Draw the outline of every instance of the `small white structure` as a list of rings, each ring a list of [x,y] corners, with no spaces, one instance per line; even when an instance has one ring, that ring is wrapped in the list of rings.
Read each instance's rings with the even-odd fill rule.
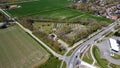
[[[111,38],[109,39],[111,50],[112,50],[116,52],[118,52],[120,49],[119,50],[119,45],[116,40],[115,40]]]
[[[0,23],[0,25],[3,25],[5,23]]]

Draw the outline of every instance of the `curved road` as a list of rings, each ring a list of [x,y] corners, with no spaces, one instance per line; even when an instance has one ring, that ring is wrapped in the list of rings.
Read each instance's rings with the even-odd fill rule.
[[[95,43],[93,42],[97,39],[102,38],[104,34],[110,32],[114,27],[115,26],[117,25],[118,21],[117,21],[113,23],[107,27],[105,27],[107,28],[96,35],[85,42],[83,43],[77,48],[75,50],[69,58],[70,59],[66,58],[67,60],[67,68],[76,68],[76,65],[79,64],[84,64],[91,68],[95,68],[95,67],[80,60],[79,57],[86,47]],[[25,31],[28,33],[35,39],[40,43],[52,53],[53,55],[62,59],[66,57],[62,57],[64,56],[58,54],[55,52],[40,40],[34,35],[33,35],[31,31],[22,26],[21,24],[16,21],[15,20],[15,19],[10,16],[5,12],[1,9],[0,10],[0,11],[13,20],[14,20],[14,22],[18,25]]]
[[[105,37],[103,35],[110,32],[117,24],[118,23],[118,19],[117,21],[111,24],[107,27],[105,27],[107,28],[96,35],[85,42],[83,43],[77,48],[75,50],[72,54],[67,64],[67,68],[76,68],[77,62],[78,61],[77,57],[79,57],[86,47],[90,45],[94,44],[94,41],[100,38]],[[92,67],[92,65],[88,67],[93,68],[94,68],[96,67]]]

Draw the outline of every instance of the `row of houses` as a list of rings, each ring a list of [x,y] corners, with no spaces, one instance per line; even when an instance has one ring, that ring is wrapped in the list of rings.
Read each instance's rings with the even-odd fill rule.
[[[89,0],[73,0],[74,2],[78,2],[78,4],[80,4],[82,3],[80,2],[85,3],[91,7],[88,7],[89,11],[92,11],[92,13],[99,16],[99,15],[102,16],[106,16],[104,17],[108,18],[115,20],[119,18],[117,17],[120,17],[120,3],[119,5],[120,2],[116,0],[115,1],[113,0],[109,1],[105,0],[97,0],[93,1]]]
[[[106,11],[104,15],[106,18],[114,19],[114,20],[118,19],[118,15],[120,14],[120,4],[119,4],[115,6],[113,6],[111,7],[106,9]]]

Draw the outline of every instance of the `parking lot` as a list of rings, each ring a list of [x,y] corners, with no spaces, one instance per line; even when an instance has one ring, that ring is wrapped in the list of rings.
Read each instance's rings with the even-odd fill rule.
[[[115,52],[110,49],[110,47],[109,38],[105,38],[102,42],[98,43],[97,45],[100,50],[101,58],[105,59],[114,64],[120,65],[120,59],[115,59],[110,56],[114,53],[120,55],[120,50],[119,52]],[[116,37],[114,36],[110,38],[112,38],[118,40],[120,40],[120,37]]]

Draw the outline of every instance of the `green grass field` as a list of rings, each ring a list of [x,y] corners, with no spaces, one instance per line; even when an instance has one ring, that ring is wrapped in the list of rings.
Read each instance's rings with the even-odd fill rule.
[[[55,10],[59,10],[63,9],[68,2],[65,0],[37,0],[39,1],[29,2],[18,4],[22,6],[22,7],[18,9],[14,9],[8,10],[11,14],[18,16],[28,16],[26,15],[30,16],[28,15],[33,16],[38,15],[43,16],[40,14],[47,14],[57,11]]]
[[[89,49],[85,54],[83,58],[83,61],[88,62],[86,63],[92,64],[93,60],[90,53],[90,47]]]
[[[95,58],[97,62],[97,66],[98,64],[100,68],[107,68],[108,62],[107,60],[101,58],[100,56],[100,52],[97,46],[93,46],[93,53]]]
[[[51,55],[51,56],[47,62],[39,67],[40,68],[60,68],[61,60],[60,60],[57,58]]]
[[[36,66],[37,65],[43,64],[48,59],[50,54],[41,47],[39,43],[38,43],[26,33],[23,30],[17,26],[12,26],[10,27],[9,27],[5,29],[0,29],[0,68],[31,68]]]
[[[83,11],[76,10],[65,7],[72,2],[65,0],[39,0],[37,1],[23,3],[17,4],[22,6],[20,7],[22,8],[15,9],[11,9],[7,10],[8,12],[16,17],[24,17],[28,16],[33,17],[37,17],[51,19],[59,19],[57,20],[64,19],[62,20],[67,19],[72,19],[77,17],[78,18],[93,18],[100,21],[106,21],[110,22],[110,20],[105,18],[96,16],[88,13],[86,13]]]

